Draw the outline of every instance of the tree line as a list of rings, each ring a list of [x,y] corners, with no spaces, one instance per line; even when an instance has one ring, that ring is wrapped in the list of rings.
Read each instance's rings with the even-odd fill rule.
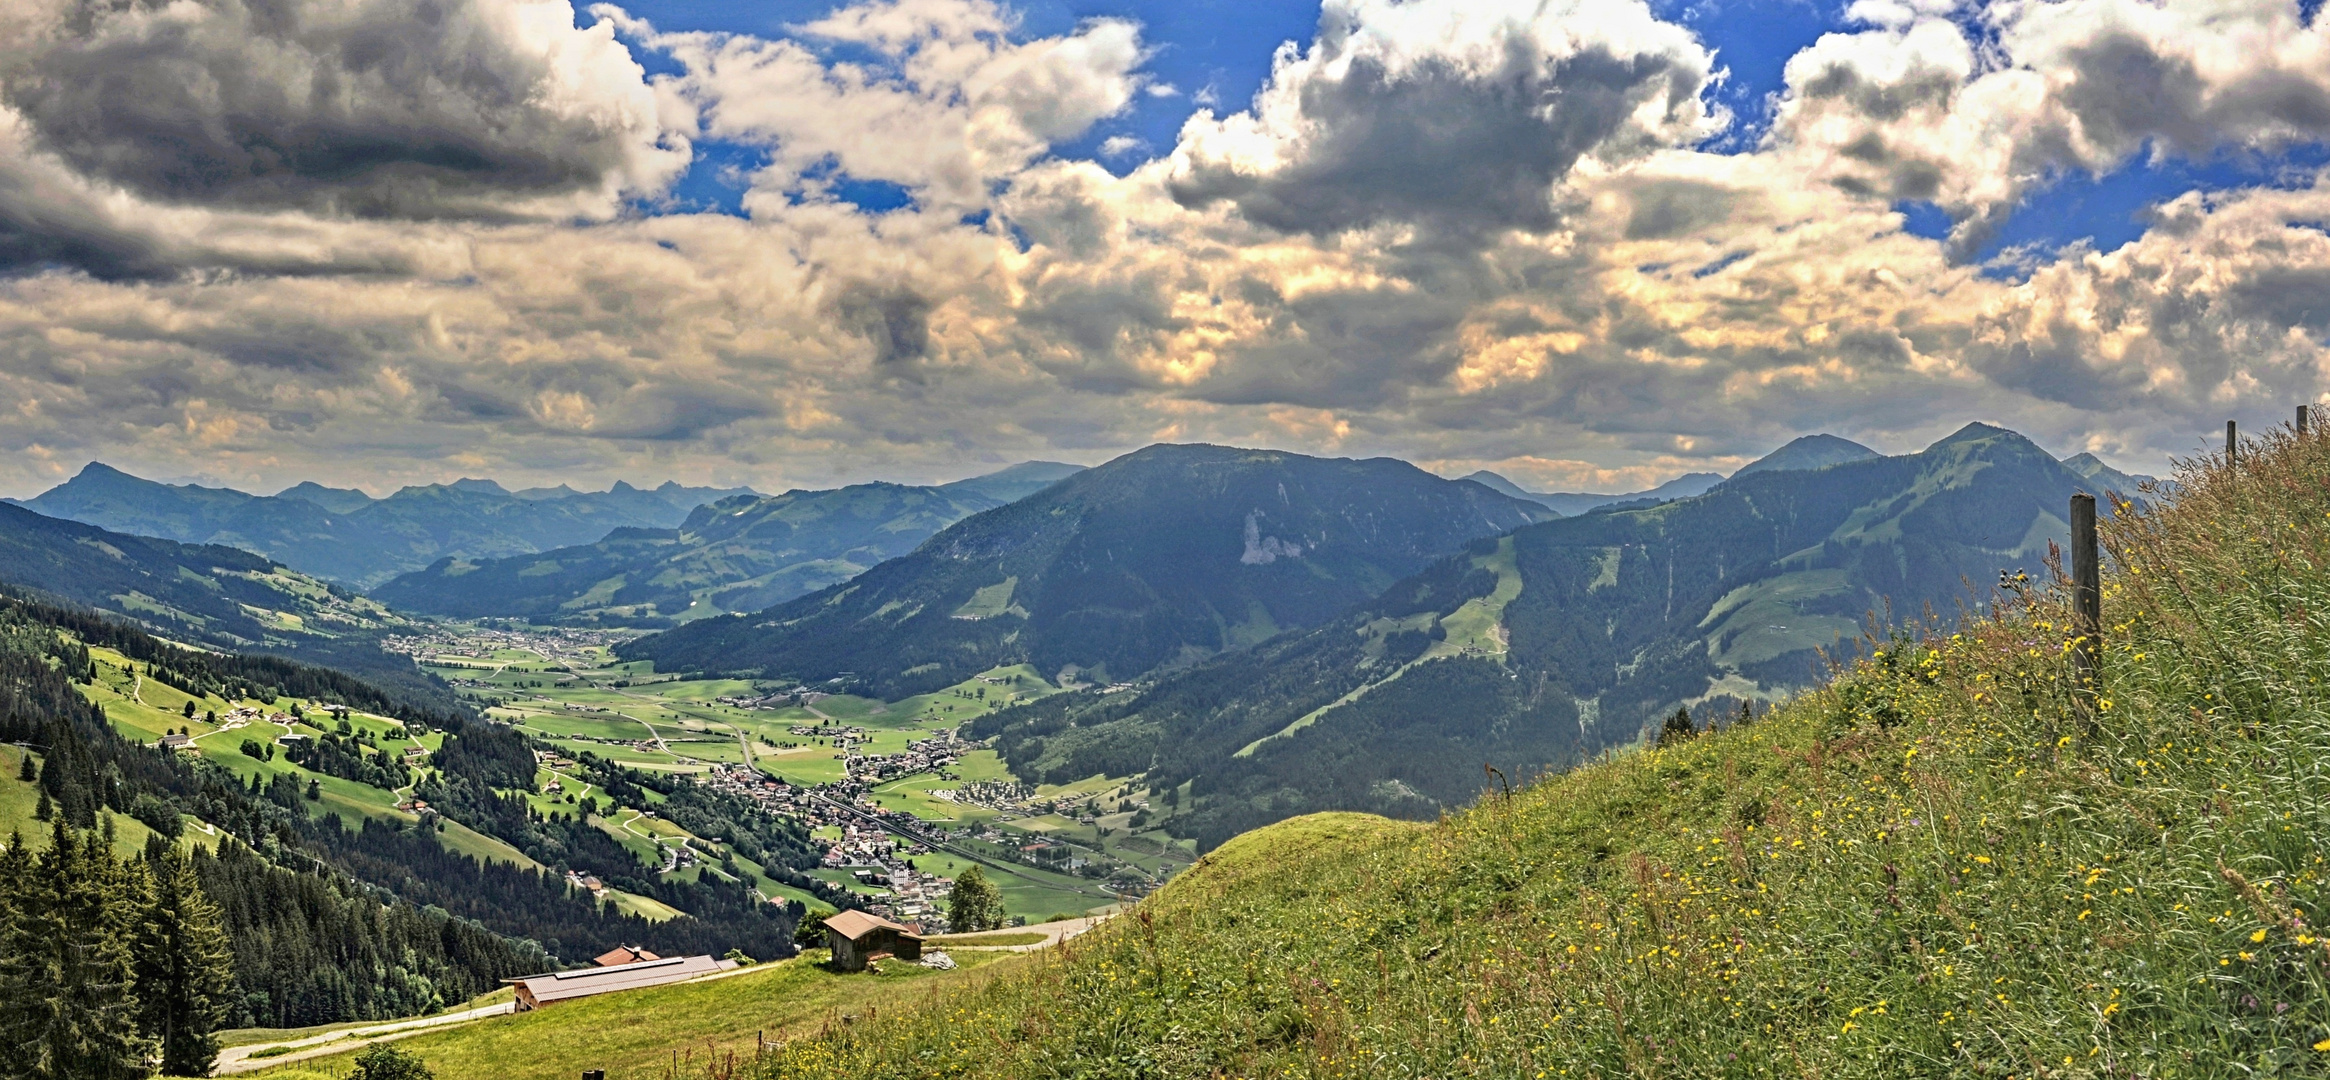
[[[192,860],[174,845],[155,837],[142,856],[116,861],[112,829],[78,830],[54,820],[47,849],[34,855],[21,835],[12,836],[0,860],[0,1002],[0,1050],[7,1075],[37,1080],[128,1080],[161,1072],[187,1076],[208,1075],[219,1047],[214,1033],[233,1015],[234,957],[219,908],[207,898]]]

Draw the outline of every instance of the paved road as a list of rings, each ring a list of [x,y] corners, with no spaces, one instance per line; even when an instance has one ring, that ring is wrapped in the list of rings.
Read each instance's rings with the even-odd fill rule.
[[[505,1002],[464,1011],[423,1018],[335,1029],[321,1034],[283,1042],[235,1046],[221,1051],[212,1075],[221,1076],[252,1071],[348,1050],[347,1039],[361,1036],[368,1042],[390,1041],[435,1028],[464,1023],[514,1012],[514,1003]],[[255,1059],[252,1054],[272,1047],[291,1047],[291,1052]]]

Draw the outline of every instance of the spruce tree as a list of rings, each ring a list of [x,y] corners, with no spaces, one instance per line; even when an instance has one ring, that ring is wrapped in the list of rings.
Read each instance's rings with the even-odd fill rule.
[[[181,848],[157,840],[148,847],[152,881],[137,940],[136,987],[144,1030],[161,1042],[162,1070],[169,1075],[207,1076],[219,1048],[214,1034],[225,1017],[234,988],[233,955],[220,910],[203,892],[192,861]]]
[[[1698,732],[1686,706],[1680,708],[1666,720],[1656,741],[1656,745],[1662,747],[1673,745],[1694,738]]]
[[[133,1080],[149,1075],[152,1043],[139,1028],[131,950],[138,914],[138,872],[112,858],[110,830],[78,832],[59,820],[53,823],[51,846],[34,863],[8,932],[6,953],[0,960],[0,1000],[11,1006],[0,1022],[0,1053],[6,1053],[10,1075],[35,1080]]]

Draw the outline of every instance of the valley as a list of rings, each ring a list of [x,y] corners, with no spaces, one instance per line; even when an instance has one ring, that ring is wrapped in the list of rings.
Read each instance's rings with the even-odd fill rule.
[[[398,636],[388,641],[484,711],[544,747],[529,804],[538,813],[581,813],[646,863],[673,877],[733,876],[769,895],[830,907],[717,838],[696,835],[661,812],[656,792],[620,800],[579,763],[595,760],[724,791],[802,825],[825,855],[809,876],[860,896],[878,912],[928,922],[942,913],[945,883],[973,864],[983,865],[1002,893],[1008,915],[1033,921],[1105,908],[1147,892],[1195,859],[1194,845],[1162,832],[1163,813],[1144,815],[1146,797],[1118,778],[1097,775],[1060,784],[1026,785],[1011,778],[995,752],[960,737],[965,724],[1060,690],[1024,665],[992,669],[957,685],[892,702],[757,681],[657,675],[651,662],[619,660],[610,650],[630,632],[445,625],[424,636]]]

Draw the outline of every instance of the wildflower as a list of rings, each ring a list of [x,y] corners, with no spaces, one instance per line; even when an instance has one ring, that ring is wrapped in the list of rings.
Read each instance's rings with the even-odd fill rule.
[[[2267,929],[2260,928],[2250,935],[2250,941],[2253,943],[2261,943],[2267,938]]]

